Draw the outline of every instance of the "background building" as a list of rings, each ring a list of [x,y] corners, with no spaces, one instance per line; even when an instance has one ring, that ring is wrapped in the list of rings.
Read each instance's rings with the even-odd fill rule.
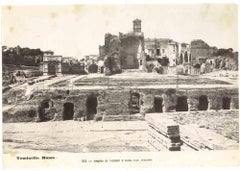
[[[145,54],[147,59],[150,60],[154,60],[165,57],[169,59],[169,66],[176,66],[177,63],[176,62],[178,55],[178,43],[174,41],[171,39],[162,39],[164,38],[152,39],[149,38],[144,40],[145,48]]]

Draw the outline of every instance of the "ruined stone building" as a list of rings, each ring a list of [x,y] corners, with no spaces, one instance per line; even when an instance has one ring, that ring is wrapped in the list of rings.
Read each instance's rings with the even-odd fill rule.
[[[190,51],[190,45],[186,43],[179,43],[179,47],[178,51],[179,49],[179,54],[177,60],[177,65],[180,65],[186,63],[191,63],[192,61]]]
[[[209,58],[213,53],[217,51],[217,48],[215,47],[211,47],[205,42],[202,40],[199,39],[191,41],[190,46],[190,51],[193,65],[196,64],[202,63],[200,62],[201,58]]]
[[[176,66],[177,64],[177,59],[179,52],[178,52],[179,50],[178,43],[174,41],[171,39],[162,39],[164,38],[152,39],[148,38],[144,40],[145,48],[145,55],[147,56],[146,58],[151,60],[152,59],[156,59],[166,57],[169,59],[169,66]]]
[[[137,69],[144,70],[145,66],[144,45],[144,35],[142,31],[141,33],[141,20],[137,19],[133,21],[133,32],[127,33],[128,34],[119,33],[119,35],[113,35],[109,33],[105,34],[105,39],[104,44],[103,46],[99,46],[99,59],[104,60],[105,72],[107,74],[121,73],[123,69]]]

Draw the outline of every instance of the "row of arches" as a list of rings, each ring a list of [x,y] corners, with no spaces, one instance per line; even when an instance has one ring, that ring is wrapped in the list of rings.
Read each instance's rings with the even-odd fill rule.
[[[177,98],[176,112],[177,111],[188,111],[188,107],[187,98],[186,96],[181,96]],[[163,111],[163,101],[162,97],[156,97],[154,98],[154,102],[153,109],[154,107],[154,112],[162,113]]]
[[[186,51],[185,53],[181,53],[180,55],[178,64],[182,64],[186,62],[191,62],[192,60],[191,54],[188,54]]]
[[[95,115],[97,112],[97,107],[98,103],[97,98],[96,96],[91,96],[87,98],[86,103],[86,113],[85,120],[93,120]],[[40,115],[40,120],[43,121],[48,121],[54,118],[54,116],[49,116],[49,112],[54,106],[53,102],[49,99],[45,99],[40,105],[39,113]],[[70,102],[67,102],[63,104],[62,119],[65,120],[73,120],[74,114],[74,107],[75,109],[74,103]]]
[[[95,115],[96,113],[97,115],[97,104],[98,106],[97,97],[95,96],[91,96],[87,98],[86,105],[86,113],[85,120],[93,120]],[[74,104],[70,102],[66,102],[68,103],[64,103],[63,108],[63,120],[72,120],[74,115]]]
[[[139,93],[132,93],[131,95],[130,102],[131,114],[138,113],[140,112],[140,108],[142,104]],[[176,107],[176,111],[188,111],[189,109],[188,101],[188,97],[186,96],[178,96],[177,99]],[[209,101],[207,96],[205,95],[203,95],[198,98],[198,104],[197,109],[201,111],[206,110],[208,110],[209,106]],[[158,96],[156,97],[154,97],[153,104],[153,108],[154,112],[162,113],[163,111],[163,98]],[[231,98],[227,97],[223,97],[222,100],[222,109],[226,110],[230,109]]]

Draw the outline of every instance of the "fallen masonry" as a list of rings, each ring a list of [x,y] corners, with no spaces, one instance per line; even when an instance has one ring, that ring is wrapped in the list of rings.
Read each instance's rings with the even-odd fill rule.
[[[236,150],[240,147],[236,140],[229,139],[211,130],[204,128],[200,127],[197,125],[182,125],[177,123],[173,121],[173,117],[170,115],[161,115],[161,117],[157,114],[147,114],[145,118],[149,126],[148,133],[149,131],[149,143],[154,146],[157,150],[162,151],[198,151],[221,150]],[[238,113],[238,111],[235,112]]]

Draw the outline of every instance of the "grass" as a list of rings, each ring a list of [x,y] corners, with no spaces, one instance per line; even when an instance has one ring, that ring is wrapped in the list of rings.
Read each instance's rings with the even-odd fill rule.
[[[192,77],[186,76],[176,76],[157,75],[154,77],[145,77],[145,74],[143,77],[139,77],[135,76],[131,77],[104,77],[98,77],[90,78],[86,77],[75,81],[74,83],[76,86],[87,85],[101,85],[105,86],[110,85],[134,86],[141,85],[139,86],[146,85],[169,85],[182,84],[186,85],[205,84],[230,84],[230,83],[223,81],[210,79],[208,78],[204,78],[197,76],[190,76]]]
[[[37,106],[35,105],[19,105],[15,106],[6,111],[3,111],[3,122],[9,123],[18,122],[31,122],[35,121],[37,114]]]

